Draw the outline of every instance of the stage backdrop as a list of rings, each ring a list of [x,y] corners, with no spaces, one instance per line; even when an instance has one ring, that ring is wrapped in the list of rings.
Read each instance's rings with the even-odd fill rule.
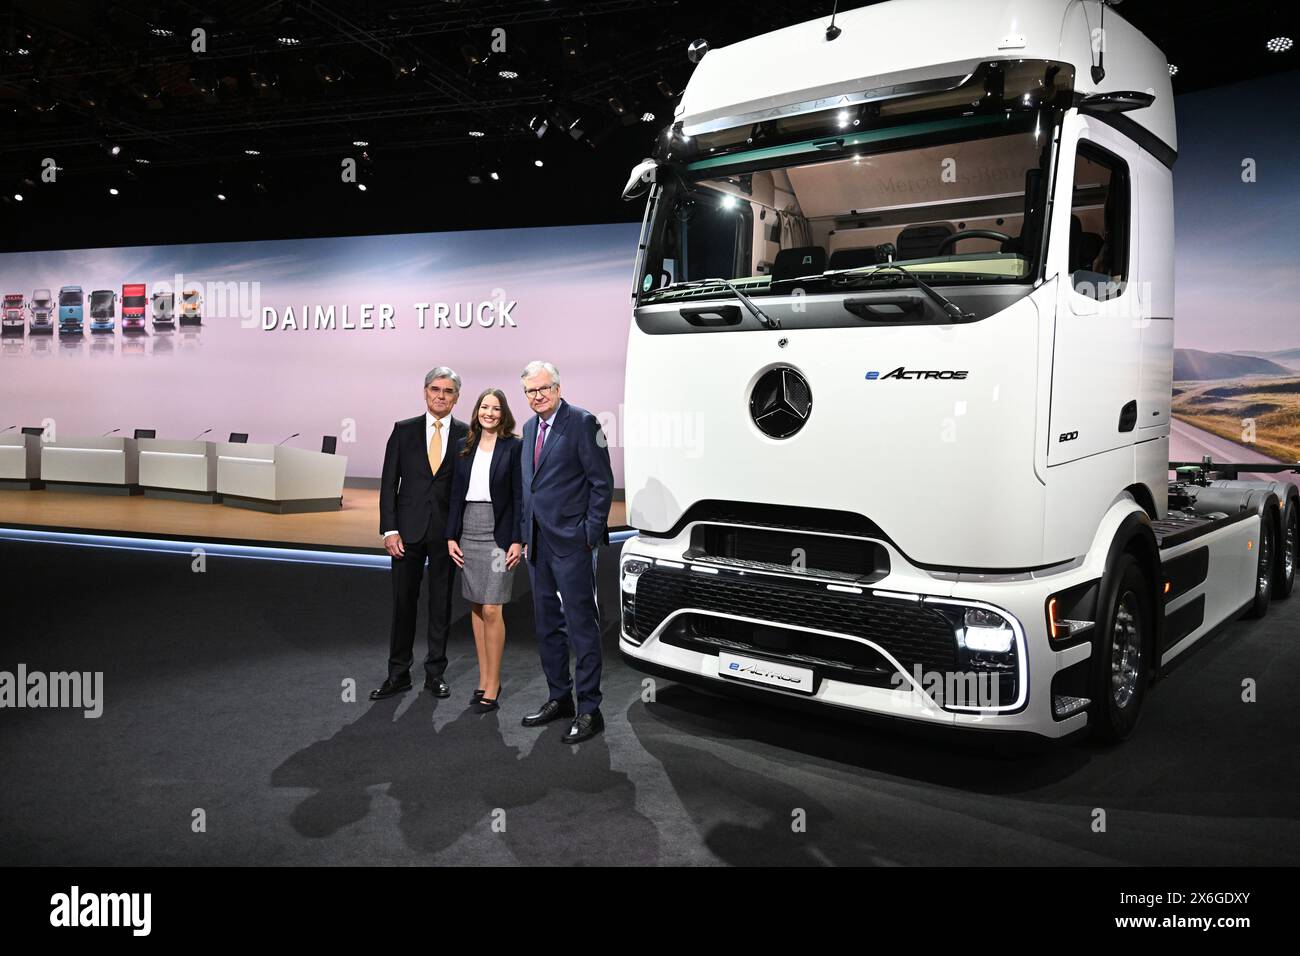
[[[78,285],[87,292],[140,282],[149,292],[198,288],[204,295],[202,327],[123,335],[119,301],[116,333],[75,337],[6,336],[0,343],[0,426],[52,423],[65,436],[156,427],[160,436],[188,438],[211,426],[213,438],[244,430],[256,441],[277,441],[297,431],[296,446],[318,447],[322,435],[339,435],[351,476],[377,476],[391,423],[422,411],[421,382],[426,369],[441,363],[457,369],[466,383],[457,415],[466,419],[481,387],[504,387],[521,422],[527,412],[517,374],[529,359],[544,358],[561,367],[565,397],[603,416],[620,485],[624,425],[620,411],[636,224],[11,254],[0,256],[0,293],[31,295],[34,289]],[[1288,73],[1177,98],[1180,156],[1175,167],[1177,276],[1173,459],[1300,460],[1300,171],[1296,125],[1280,122],[1276,104],[1300,100],[1300,74]]]
[[[149,298],[157,291],[200,290],[202,325],[160,330],[149,320],[145,334],[124,332],[119,300],[113,334],[90,332],[88,305],[85,336],[7,335],[0,344],[0,426],[53,424],[59,436],[98,435],[113,429],[155,428],[159,437],[190,438],[211,427],[211,439],[247,431],[251,441],[277,442],[298,431],[293,446],[318,449],[323,435],[338,435],[350,477],[377,477],[393,421],[423,413],[422,378],[435,365],[449,365],[463,378],[462,398],[452,414],[468,421],[476,395],[488,385],[504,389],[520,427],[530,413],[518,377],[526,362],[541,358],[559,366],[564,397],[603,416],[609,433],[616,480],[623,476],[618,431],[637,225],[593,226],[19,253],[0,256],[0,292],[32,296],[35,289],[78,285],[87,294],[144,282]]]

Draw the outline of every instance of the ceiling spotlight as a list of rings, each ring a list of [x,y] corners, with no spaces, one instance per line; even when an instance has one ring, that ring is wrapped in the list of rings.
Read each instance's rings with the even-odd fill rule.
[[[226,195],[221,192],[216,192],[216,198],[220,201],[226,201]]]
[[[486,135],[484,131],[476,129],[472,129],[468,131],[468,136],[476,138],[481,138]]]
[[[545,135],[549,128],[549,120],[545,117],[539,114],[531,117],[529,121],[529,129],[540,139]]]
[[[109,155],[113,157],[118,157],[121,153],[122,149],[120,145],[112,142],[105,147]]]
[[[499,172],[495,171],[491,171],[489,175],[493,181],[499,181],[501,177],[500,176]]]
[[[706,39],[698,39],[688,44],[687,56],[691,63],[697,64],[702,60],[709,50],[709,45]]]
[[[1179,68],[1176,64],[1170,63],[1168,65],[1169,74],[1171,77],[1177,75]]]
[[[534,160],[534,165],[539,168],[544,166],[543,160],[539,158]]]
[[[607,101],[610,108],[616,115],[623,116],[628,112],[626,107],[620,99],[616,96],[610,96]]]
[[[641,121],[647,123],[651,123],[655,121],[655,113],[647,111],[642,114],[640,118]]]
[[[473,185],[480,185],[482,182],[482,177],[477,173],[470,173],[467,177],[468,182]]]
[[[656,87],[663,96],[670,99],[676,96],[674,89],[665,79],[659,79],[656,83]]]
[[[332,84],[337,82],[342,79],[345,71],[336,65],[325,62],[315,64],[314,69],[318,77],[323,83]]]
[[[1269,52],[1278,53],[1288,52],[1293,48],[1294,42],[1293,38],[1289,36],[1277,36],[1268,40],[1266,46]]]
[[[506,80],[515,80],[519,78],[518,72],[510,69],[500,69],[497,74],[499,78]]]
[[[261,156],[261,151],[257,149],[252,148],[248,148],[243,151],[245,155],[252,156]]]
[[[288,47],[296,46],[301,44],[301,39],[295,33],[283,32],[275,38],[280,45]]]
[[[361,139],[357,139],[352,141],[352,145],[356,147],[366,147],[370,144],[368,140]]]
[[[357,182],[357,188],[363,192],[367,191],[367,185],[363,182]]]
[[[419,60],[414,57],[407,57],[399,54],[391,57],[391,64],[394,77],[400,78],[412,75],[419,67]]]
[[[723,197],[721,204],[722,208],[727,209],[735,208],[737,204],[736,196],[731,195],[727,195]]]
[[[119,195],[119,190],[115,187],[109,187],[108,191],[110,195],[115,196]]]
[[[143,165],[147,165],[151,162],[148,158],[138,157],[133,160],[137,164]]]
[[[170,37],[174,36],[174,32],[170,29],[164,26],[155,25],[151,27],[150,32],[153,36],[160,37]]]
[[[18,202],[21,202],[25,199],[21,193],[13,193],[13,199]]]

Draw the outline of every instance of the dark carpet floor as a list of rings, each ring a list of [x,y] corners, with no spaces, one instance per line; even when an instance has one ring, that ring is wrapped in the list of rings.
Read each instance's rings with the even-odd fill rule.
[[[376,704],[365,698],[385,673],[390,590],[386,571],[209,557],[206,573],[192,573],[189,557],[0,541],[0,574],[5,596],[0,625],[0,669],[104,671],[105,707],[97,721],[66,710],[0,710],[0,864],[1052,864],[1295,864],[1300,862],[1300,795],[1295,690],[1300,684],[1300,593],[1260,622],[1238,622],[1195,651],[1152,691],[1138,735],[1117,749],[1072,745],[1014,758],[949,740],[935,741],[716,698],[660,681],[653,703],[642,702],[643,677],[618,660],[613,614],[606,623],[605,735],[575,749],[560,743],[561,726],[523,729],[519,718],[547,696],[533,643],[528,596],[509,606],[503,704],[498,714],[475,716],[464,706],[475,684],[473,645],[462,605],[452,638],[449,701],[415,693]],[[605,607],[614,608],[616,547],[601,556]],[[1245,677],[1258,683],[1258,703],[1240,701]],[[341,700],[348,679],[356,681],[358,702]],[[193,832],[192,819],[201,808],[207,832]],[[1097,810],[1105,810],[1105,833],[1093,830]]]

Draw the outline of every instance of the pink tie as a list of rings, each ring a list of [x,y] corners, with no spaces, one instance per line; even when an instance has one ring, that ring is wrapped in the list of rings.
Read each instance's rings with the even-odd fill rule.
[[[539,461],[545,438],[546,431],[549,427],[547,423],[539,420],[539,427],[536,440],[534,454],[534,469],[536,469]]]

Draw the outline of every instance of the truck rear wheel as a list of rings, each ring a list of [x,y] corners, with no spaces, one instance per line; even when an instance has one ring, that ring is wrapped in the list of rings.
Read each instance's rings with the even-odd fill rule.
[[[1120,556],[1113,569],[1114,580],[1093,652],[1094,703],[1090,722],[1093,739],[1107,743],[1119,742],[1131,734],[1138,721],[1153,663],[1154,610],[1151,589],[1136,558],[1129,552]]]
[[[1255,596],[1245,615],[1249,619],[1258,619],[1264,617],[1268,609],[1273,589],[1275,546],[1275,539],[1273,523],[1267,509],[1260,517],[1260,528],[1257,543],[1257,570],[1255,578]]]
[[[1278,600],[1286,599],[1291,593],[1294,586],[1297,561],[1300,560],[1300,508],[1295,497],[1288,497],[1282,515],[1282,530],[1278,542],[1277,557],[1275,561],[1275,579],[1273,591],[1273,597]]]

